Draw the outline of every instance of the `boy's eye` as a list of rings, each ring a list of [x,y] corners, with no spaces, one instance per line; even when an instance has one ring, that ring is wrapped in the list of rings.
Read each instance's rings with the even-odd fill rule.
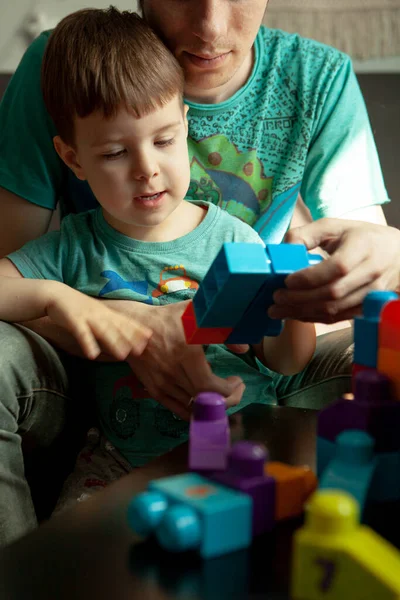
[[[124,149],[116,152],[112,153],[103,154],[103,157],[107,160],[114,160],[123,156],[126,152],[126,150]]]
[[[171,145],[174,143],[174,138],[168,138],[170,139],[160,140],[155,142],[155,145],[161,147],[163,147]]]

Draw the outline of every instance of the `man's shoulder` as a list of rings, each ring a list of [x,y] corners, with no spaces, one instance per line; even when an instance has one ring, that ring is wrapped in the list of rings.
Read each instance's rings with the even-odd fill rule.
[[[307,69],[316,71],[324,65],[329,64],[338,68],[351,61],[350,57],[342,51],[312,39],[306,38],[298,34],[286,32],[278,29],[272,29],[262,26],[259,33],[259,37],[267,60],[273,60],[276,66],[282,67],[286,70],[296,70],[303,69],[305,65]]]
[[[47,46],[48,40],[53,30],[47,30],[42,32],[39,36],[35,38],[26,51],[24,57],[25,61],[30,60],[34,61],[38,61],[41,63],[46,46]]]

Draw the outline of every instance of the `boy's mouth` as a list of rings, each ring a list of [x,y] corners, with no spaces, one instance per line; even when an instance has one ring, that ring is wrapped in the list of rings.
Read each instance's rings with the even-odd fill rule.
[[[135,197],[135,200],[142,200],[144,201],[149,200],[149,201],[153,200],[157,200],[164,192],[157,192],[153,194],[145,194],[138,196]]]

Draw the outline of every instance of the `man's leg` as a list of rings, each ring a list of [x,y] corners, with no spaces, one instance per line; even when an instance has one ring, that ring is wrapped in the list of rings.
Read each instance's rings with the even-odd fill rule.
[[[351,370],[353,358],[353,334],[352,327],[319,336],[317,340],[317,347],[313,358],[305,369],[299,374],[292,376],[279,376],[275,378],[278,402],[282,405],[304,408],[320,409],[338,398],[343,394],[351,391]]]
[[[26,445],[29,451],[50,446],[60,433],[65,423],[66,407],[68,388],[67,374],[58,354],[43,338],[23,327],[0,322],[0,519],[0,547],[5,545],[36,527],[37,521],[29,486],[25,477],[22,439],[26,440]]]

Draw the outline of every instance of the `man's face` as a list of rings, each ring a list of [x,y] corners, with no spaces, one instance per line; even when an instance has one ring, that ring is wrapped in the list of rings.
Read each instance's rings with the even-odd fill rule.
[[[244,83],[240,79],[245,65],[251,61],[251,50],[269,0],[142,0],[141,4],[145,18],[165,42],[184,69],[187,95],[194,97],[208,90],[216,90],[233,83],[233,92]],[[235,89],[235,77],[238,84]]]

